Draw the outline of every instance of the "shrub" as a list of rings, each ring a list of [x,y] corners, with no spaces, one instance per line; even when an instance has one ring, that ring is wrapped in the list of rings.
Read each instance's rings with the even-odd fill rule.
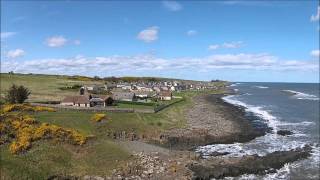
[[[6,101],[13,104],[16,103],[23,103],[28,97],[31,93],[28,88],[26,88],[23,86],[22,85],[18,86],[14,84],[9,88],[9,89],[6,96]]]
[[[4,113],[15,111],[20,111],[35,112],[46,111],[50,112],[54,112],[55,110],[54,108],[39,106],[33,106],[26,104],[6,104],[5,106],[4,104],[2,108]]]
[[[93,115],[91,119],[91,120],[95,122],[99,122],[104,119],[105,119],[106,115],[106,114],[101,113],[97,113]]]
[[[72,129],[69,129],[54,125],[51,125],[47,123],[41,123],[41,124],[29,115],[23,115],[19,114],[11,115],[13,114],[7,115],[2,114],[0,118],[3,119],[0,123],[0,144],[7,142],[12,142],[9,147],[10,152],[14,154],[19,154],[17,153],[23,152],[27,150],[32,147],[32,142],[42,139],[46,138],[47,139],[54,139],[60,141],[67,142],[71,144],[77,145],[81,145],[85,143],[87,139],[87,137]]]

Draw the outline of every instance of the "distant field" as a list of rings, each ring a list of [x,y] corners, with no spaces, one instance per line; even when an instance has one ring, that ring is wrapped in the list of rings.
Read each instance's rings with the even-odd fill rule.
[[[42,75],[36,75],[16,74],[12,75],[8,74],[1,74],[1,98],[3,98],[6,90],[13,84],[19,85],[23,85],[31,90],[31,94],[28,101],[57,101],[61,100],[64,96],[69,95],[73,95],[78,92],[72,90],[60,90],[59,88],[67,86],[71,86],[77,84],[100,84],[104,82],[100,81],[95,81],[84,79],[71,79],[66,76]]]

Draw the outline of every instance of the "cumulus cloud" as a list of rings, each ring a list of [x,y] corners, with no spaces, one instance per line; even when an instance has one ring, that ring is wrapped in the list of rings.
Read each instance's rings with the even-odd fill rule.
[[[312,22],[319,21],[320,15],[320,6],[318,6],[317,9],[317,14],[316,15],[312,15],[310,19]]]
[[[232,42],[228,42],[221,44],[217,44],[209,45],[208,49],[211,50],[215,50],[220,48],[224,48],[228,49],[233,48],[239,48],[243,46],[244,45],[242,41],[236,41]]]
[[[138,39],[148,43],[152,42],[158,39],[158,34],[159,28],[156,26],[151,26],[153,27],[148,27],[148,28],[141,31],[137,36]]]
[[[52,47],[59,47],[64,46],[67,42],[68,40],[62,36],[55,36],[47,38],[45,42],[47,46]]]
[[[14,59],[12,58],[17,58],[25,55],[25,51],[21,49],[16,49],[14,50],[9,50],[6,55],[7,58],[11,58]]]
[[[183,8],[181,4],[176,1],[169,0],[171,1],[163,1],[162,3],[165,8],[171,11],[178,11],[182,9]]]
[[[208,71],[216,69],[264,70],[276,70],[281,71],[285,70],[314,71],[318,71],[319,67],[319,61],[313,61],[282,60],[275,56],[267,54],[218,54],[206,57],[190,58],[174,58],[166,59],[148,55],[132,56],[118,56],[96,57],[90,57],[78,56],[73,58],[61,59],[39,59],[20,62],[4,61],[2,64],[2,72],[6,72],[10,71],[26,73],[33,72],[41,73],[64,74],[87,74],[93,72],[96,74],[104,74],[112,69],[112,72],[120,74],[124,72],[133,71],[137,73],[154,73],[164,71],[176,72],[180,70],[189,70],[193,72]]]
[[[14,36],[16,33],[17,32],[1,32],[0,36],[1,38],[1,40]]]
[[[312,50],[310,53],[311,56],[318,58],[320,57],[320,50]]]
[[[191,30],[187,31],[187,33],[188,36],[193,36],[197,34],[198,32],[195,30]]]

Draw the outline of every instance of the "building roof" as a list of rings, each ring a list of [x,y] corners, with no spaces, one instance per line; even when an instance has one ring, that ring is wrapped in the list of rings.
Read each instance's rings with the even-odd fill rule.
[[[90,103],[89,98],[88,96],[81,95],[79,96],[67,96],[60,102],[67,103],[74,103],[81,104]]]
[[[166,97],[171,97],[172,96],[172,92],[170,91],[160,91],[159,94],[159,96]]]
[[[86,104],[90,103],[89,98],[88,96],[77,96],[77,98],[75,102],[76,103],[81,104],[85,104],[88,103]]]
[[[117,92],[112,92],[113,96],[113,97],[115,100],[128,99],[133,99],[133,98],[135,94],[132,92],[121,92],[115,91]]]

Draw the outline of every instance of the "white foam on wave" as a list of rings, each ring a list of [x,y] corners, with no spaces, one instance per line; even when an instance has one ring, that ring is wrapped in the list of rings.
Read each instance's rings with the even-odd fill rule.
[[[255,106],[247,104],[241,101],[234,99],[237,96],[233,95],[228,96],[221,98],[226,102],[234,105],[239,106],[245,107],[245,111],[254,113],[257,116],[267,121],[269,126],[273,129],[274,132],[278,131],[277,130],[277,124],[279,124],[279,122],[275,116],[271,115],[268,111],[264,110],[263,109],[263,108],[259,106]]]
[[[308,136],[296,130],[292,130],[294,134],[290,136],[285,136],[277,135],[276,132],[279,126],[307,126],[315,124],[312,122],[306,121],[294,123],[288,122],[281,122],[269,112],[263,109],[263,107],[250,105],[236,99],[235,98],[240,95],[231,95],[223,98],[224,101],[231,104],[244,107],[247,112],[251,112],[265,120],[268,124],[269,127],[273,128],[273,133],[268,133],[264,136],[259,137],[249,142],[245,143],[223,144],[217,144],[197,147],[196,152],[201,153],[204,158],[208,158],[214,152],[225,153],[229,153],[223,157],[241,157],[247,155],[252,155],[256,154],[260,156],[264,156],[270,153],[277,151],[288,151],[293,149],[302,148],[310,142],[299,139]],[[289,176],[292,170],[296,168],[306,167],[316,169],[320,168],[319,162],[320,156],[320,146],[313,144],[312,149],[311,157],[307,159],[300,161],[295,162],[288,164],[283,167],[279,169],[274,173],[270,173],[266,175],[245,174],[241,176],[237,177],[227,177],[224,179],[262,179],[266,180],[281,179],[288,179]],[[319,174],[308,174],[311,176],[319,177]]]
[[[253,87],[261,89],[266,89],[270,87],[262,86],[253,86]]]
[[[293,95],[292,97],[300,100],[320,100],[318,99],[320,98],[315,95],[305,93],[297,91],[289,90],[282,90],[283,92],[287,92]]]
[[[225,153],[229,153],[229,154],[223,156],[228,157],[240,157],[248,155],[252,155],[256,154],[260,156],[264,156],[270,153],[277,151],[288,151],[293,149],[302,148],[308,143],[305,142],[289,140],[288,141],[288,137],[283,136],[269,133],[264,136],[260,137],[259,137],[247,143],[222,144],[217,144],[211,145],[201,146],[196,149],[196,152],[201,153],[204,158],[208,158],[213,152]]]
[[[230,87],[234,87],[243,83],[233,83],[235,84],[231,84]]]
[[[304,121],[302,122],[295,122],[297,123],[293,122],[279,122],[279,125],[282,126],[308,126],[316,124],[313,122],[308,121]]]

